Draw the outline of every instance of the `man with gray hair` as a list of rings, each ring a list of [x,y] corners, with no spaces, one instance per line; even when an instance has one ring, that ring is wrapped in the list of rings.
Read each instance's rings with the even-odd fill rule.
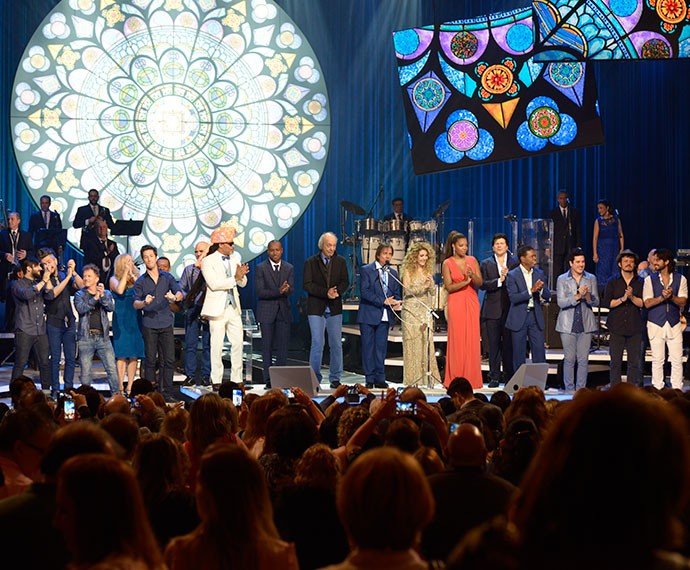
[[[322,379],[321,367],[326,331],[328,335],[330,358],[329,380],[331,388],[337,388],[340,384],[340,380],[343,368],[342,349],[342,295],[347,289],[349,285],[348,269],[345,259],[336,253],[337,237],[330,231],[321,235],[318,241],[319,252],[305,261],[303,273],[303,288],[308,293],[307,304],[307,312],[311,335],[310,363],[320,383]]]

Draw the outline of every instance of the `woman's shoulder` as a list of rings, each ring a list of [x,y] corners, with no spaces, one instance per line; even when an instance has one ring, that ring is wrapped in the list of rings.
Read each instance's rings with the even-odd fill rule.
[[[298,570],[298,564],[296,552],[294,544],[277,539],[270,539],[263,542],[261,553],[261,557],[260,570]]]

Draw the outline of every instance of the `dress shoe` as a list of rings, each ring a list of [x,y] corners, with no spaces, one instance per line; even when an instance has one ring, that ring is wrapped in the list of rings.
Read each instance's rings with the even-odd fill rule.
[[[187,376],[184,381],[183,384],[183,386],[191,386],[196,385],[196,381],[193,377],[189,376]]]
[[[389,387],[387,383],[383,382],[382,384],[366,383],[366,388],[371,389],[386,389]]]
[[[203,377],[200,381],[199,385],[200,384],[202,386],[210,386],[211,384],[210,378],[208,377]]]
[[[493,380],[494,381],[490,381],[488,385],[488,388],[498,388],[500,384],[499,381]]]
[[[337,381],[331,381],[330,384],[330,388],[333,389],[337,389],[341,384],[341,382],[336,380]]]
[[[265,390],[271,390],[272,388],[270,381],[266,381],[268,382],[265,382]]]

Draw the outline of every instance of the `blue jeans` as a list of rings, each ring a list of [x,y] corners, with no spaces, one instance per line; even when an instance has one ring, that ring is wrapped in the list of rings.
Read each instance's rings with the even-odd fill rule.
[[[208,322],[201,323],[198,318],[200,313],[200,307],[194,306],[185,313],[185,333],[184,366],[186,376],[193,378],[195,377],[197,368],[197,353],[199,334],[201,332],[202,351],[201,354],[201,378],[209,378],[211,370],[210,345],[210,332]]]
[[[72,390],[76,364],[76,323],[73,323],[69,326],[56,326],[49,324],[46,325],[48,339],[50,348],[51,362],[51,393],[55,396],[60,390],[60,383],[59,376],[61,352],[64,351],[65,364],[63,378],[65,391]]]
[[[376,325],[372,325],[360,323],[362,351],[362,359],[365,376],[365,380],[367,384],[374,384],[376,387],[385,385],[385,359],[387,352],[389,325],[389,321],[383,321]]]
[[[91,371],[93,358],[94,354],[97,354],[103,364],[107,377],[112,395],[119,393],[119,380],[116,368],[113,346],[110,340],[102,335],[88,335],[78,341],[79,351],[79,358],[81,370],[81,385],[91,385],[92,381]]]
[[[327,332],[330,352],[330,363],[329,378],[330,382],[340,381],[343,369],[342,346],[342,314],[338,315],[333,315],[329,313],[324,313],[324,315],[308,315],[308,319],[311,335],[310,364],[316,375],[320,383],[322,379],[321,366],[323,353],[325,342],[325,332]]]
[[[588,370],[588,359],[593,333],[565,333],[561,332],[560,334],[563,346],[564,356],[563,374],[565,389],[569,391],[578,390],[586,387]],[[575,364],[577,361],[577,376],[575,379]]]

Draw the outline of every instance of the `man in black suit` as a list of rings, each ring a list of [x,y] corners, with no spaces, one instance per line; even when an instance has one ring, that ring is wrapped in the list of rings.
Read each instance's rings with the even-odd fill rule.
[[[29,223],[29,231],[33,237],[33,241],[36,251],[42,247],[47,247],[57,251],[56,245],[53,241],[42,236],[40,230],[44,229],[55,230],[62,229],[62,224],[60,216],[58,212],[50,210],[51,198],[46,195],[40,196],[40,210],[30,216]]]
[[[73,227],[77,229],[82,228],[82,233],[80,243],[80,248],[84,252],[86,242],[91,238],[96,238],[94,224],[99,217],[104,220],[108,229],[112,229],[114,222],[108,208],[98,204],[99,196],[99,192],[95,189],[91,189],[88,193],[89,204],[78,208],[73,223]]]
[[[100,272],[99,282],[105,285],[106,289],[109,289],[109,279],[113,275],[115,258],[120,254],[117,244],[107,237],[108,227],[103,219],[97,219],[94,224],[94,230],[95,236],[87,240],[84,246],[84,264],[92,264],[98,267]]]
[[[306,260],[303,272],[303,289],[308,293],[307,304],[307,312],[311,335],[310,363],[320,383],[322,378],[321,366],[326,330],[328,335],[330,354],[330,364],[329,377],[331,389],[339,386],[343,368],[342,349],[342,294],[348,289],[349,283],[347,264],[344,258],[336,254],[337,238],[332,232],[326,232],[320,236],[318,243],[320,252]]]
[[[279,240],[271,240],[268,245],[267,251],[268,259],[257,265],[255,269],[255,287],[258,299],[256,316],[256,320],[261,324],[262,345],[263,378],[267,389],[271,387],[269,369],[272,363],[272,356],[274,349],[276,354],[275,366],[285,366],[287,362],[288,343],[290,334],[291,310],[289,297],[294,291],[294,269],[291,264],[282,259],[283,248]]]
[[[384,217],[384,221],[397,220],[404,222],[408,222],[413,219],[404,212],[404,203],[402,197],[394,197],[391,203],[393,211],[392,213],[388,214]]]
[[[578,210],[570,206],[568,192],[560,189],[557,196],[558,206],[549,212],[548,216],[554,221],[553,231],[552,258],[553,259],[552,274],[554,281],[560,275],[568,271],[569,267],[567,261],[567,257],[571,250],[582,245],[580,214]],[[555,283],[551,283],[552,288]]]
[[[497,388],[501,381],[501,362],[503,366],[503,382],[508,381],[513,375],[512,356],[512,343],[510,332],[505,326],[505,322],[510,306],[510,302],[507,291],[504,285],[508,271],[515,268],[519,263],[516,257],[512,256],[508,250],[508,235],[501,233],[493,235],[492,242],[493,255],[481,262],[480,269],[483,280],[482,289],[486,292],[481,309],[481,319],[485,327],[487,338],[489,357],[489,388]]]
[[[7,214],[8,227],[0,232],[0,300],[4,301],[7,297],[8,276],[24,259],[34,257],[34,248],[31,234],[20,229],[21,218],[18,212],[10,211]]]

